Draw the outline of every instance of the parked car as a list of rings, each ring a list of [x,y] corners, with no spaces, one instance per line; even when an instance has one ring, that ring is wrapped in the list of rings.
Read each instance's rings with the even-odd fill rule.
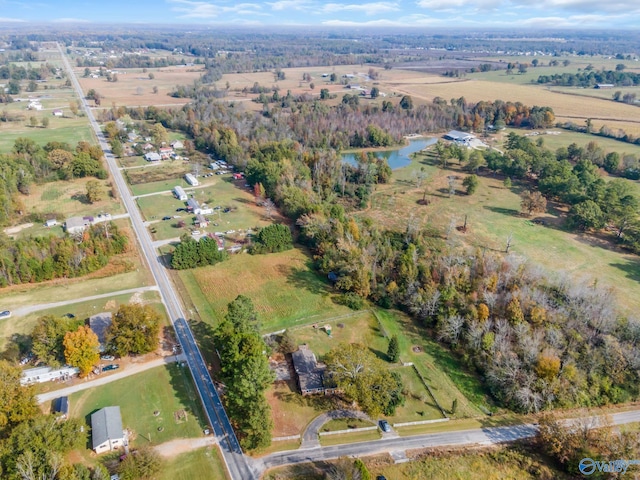
[[[235,230],[229,230],[224,233],[228,234],[232,234],[235,233]]]
[[[7,310],[0,312],[0,319],[3,319],[10,318],[12,314],[11,315],[11,311]]]
[[[179,215],[173,215],[173,218],[176,219],[181,218]]]
[[[102,367],[102,371],[105,372],[115,370],[119,368],[119,365],[117,364],[112,364]]]
[[[176,212],[180,212],[185,211],[185,208],[178,208],[177,207]]]
[[[111,361],[115,360],[115,357],[112,355],[104,355],[99,358],[104,361]]]
[[[227,209],[226,207],[223,211],[223,213],[228,213],[232,210],[231,209],[227,207]]]
[[[63,315],[65,317],[69,319],[74,319],[76,317],[75,314],[71,313],[67,313]]]
[[[387,480],[385,476],[381,475],[378,475],[376,478],[376,480]]]
[[[164,221],[169,220],[171,220],[172,217],[170,216],[165,216],[161,219]]]
[[[389,424],[386,420],[380,420],[379,422],[379,426],[382,431],[387,433],[390,432],[391,432],[391,428]]]

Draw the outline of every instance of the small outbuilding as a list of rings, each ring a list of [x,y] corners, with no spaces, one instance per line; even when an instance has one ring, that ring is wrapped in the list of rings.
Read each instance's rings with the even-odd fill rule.
[[[188,197],[185,191],[184,190],[181,186],[178,186],[174,187],[173,192],[176,198],[181,201],[187,201]]]
[[[45,222],[45,227],[49,228],[57,225],[57,221],[54,217],[54,219],[47,219]]]
[[[69,412],[69,400],[67,396],[66,396],[56,398],[53,402],[53,413],[58,415],[62,419],[67,419]]]
[[[198,180],[196,178],[193,174],[189,173],[188,173],[184,175],[185,180],[192,186],[198,186],[199,184]]]
[[[200,228],[204,228],[208,226],[209,225],[209,221],[205,216],[201,214],[197,214],[196,217],[195,222],[194,222],[196,227]]]
[[[75,234],[83,232],[87,227],[91,225],[92,221],[92,217],[69,217],[65,222],[65,229],[67,233],[71,234]]]
[[[162,158],[160,154],[156,152],[149,152],[144,155],[144,159],[147,161],[152,162],[160,161]]]
[[[100,350],[102,353],[105,349],[106,341],[106,333],[112,322],[112,312],[102,312],[89,317],[89,326],[91,330],[95,333],[98,338],[100,345]]]
[[[59,117],[63,117],[64,113],[63,114],[63,110],[59,109],[54,109],[52,113],[53,115],[54,116]]]

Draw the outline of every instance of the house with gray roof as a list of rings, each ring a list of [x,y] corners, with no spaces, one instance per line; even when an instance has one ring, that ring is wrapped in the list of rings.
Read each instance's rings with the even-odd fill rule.
[[[91,330],[95,333],[98,338],[100,345],[100,350],[102,353],[105,349],[106,339],[106,333],[108,329],[112,322],[112,312],[102,312],[89,317],[89,326]]]
[[[298,380],[298,385],[303,396],[320,393],[332,393],[333,389],[329,392],[325,389],[324,382],[324,375],[325,365],[318,363],[315,355],[306,344],[298,346],[298,350],[292,353],[293,366]]]
[[[92,440],[92,449],[98,454],[105,452],[114,450],[124,446],[125,442],[125,436],[122,424],[121,414],[119,406],[109,406],[95,412],[91,416]]]
[[[87,227],[91,225],[92,221],[92,217],[81,217],[77,216],[68,218],[65,222],[65,228],[66,232],[73,235],[79,233],[83,232]]]

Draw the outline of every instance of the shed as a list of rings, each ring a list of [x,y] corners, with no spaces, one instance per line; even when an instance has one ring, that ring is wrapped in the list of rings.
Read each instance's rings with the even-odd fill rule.
[[[68,418],[69,410],[69,400],[67,396],[65,396],[56,398],[53,402],[53,413],[60,414],[59,416],[64,419]]]
[[[45,222],[45,227],[52,227],[58,224],[56,219],[47,219]]]
[[[174,149],[182,149],[184,148],[184,144],[182,141],[178,140],[174,140],[174,141],[170,143],[171,147]]]
[[[91,416],[92,440],[92,448],[98,454],[120,448],[124,445],[125,438],[122,423],[120,408],[119,406],[109,406],[95,412]]]
[[[62,117],[63,115],[63,110],[59,109],[54,109],[52,113],[54,115],[52,116]]]

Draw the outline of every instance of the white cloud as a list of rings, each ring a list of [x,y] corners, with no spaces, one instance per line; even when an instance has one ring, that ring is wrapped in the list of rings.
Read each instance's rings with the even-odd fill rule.
[[[435,11],[451,11],[463,9],[472,11],[479,10],[493,9],[503,4],[503,0],[418,0],[416,5],[423,8]]]
[[[205,19],[216,18],[223,14],[232,13],[243,15],[249,15],[258,14],[262,7],[260,4],[250,3],[241,3],[228,6],[218,5],[210,2],[189,0],[167,0],[169,2],[180,6],[172,7],[174,11],[183,13],[178,18],[194,18]]]
[[[369,15],[374,15],[401,10],[396,2],[370,2],[372,3],[356,4],[351,4],[329,3],[324,5],[321,10],[324,13],[332,13],[348,11],[358,12]]]
[[[295,10],[299,11],[310,5],[311,2],[308,0],[280,0],[275,2],[266,2],[266,4],[270,6],[272,10],[279,11]]]
[[[339,20],[329,20],[321,22],[322,25],[330,26],[343,27],[378,27],[382,26],[386,27],[403,26],[407,26],[400,22],[392,20],[384,19],[374,20],[362,22]]]
[[[16,18],[2,17],[0,17],[0,23],[18,23],[25,22],[25,20]]]

